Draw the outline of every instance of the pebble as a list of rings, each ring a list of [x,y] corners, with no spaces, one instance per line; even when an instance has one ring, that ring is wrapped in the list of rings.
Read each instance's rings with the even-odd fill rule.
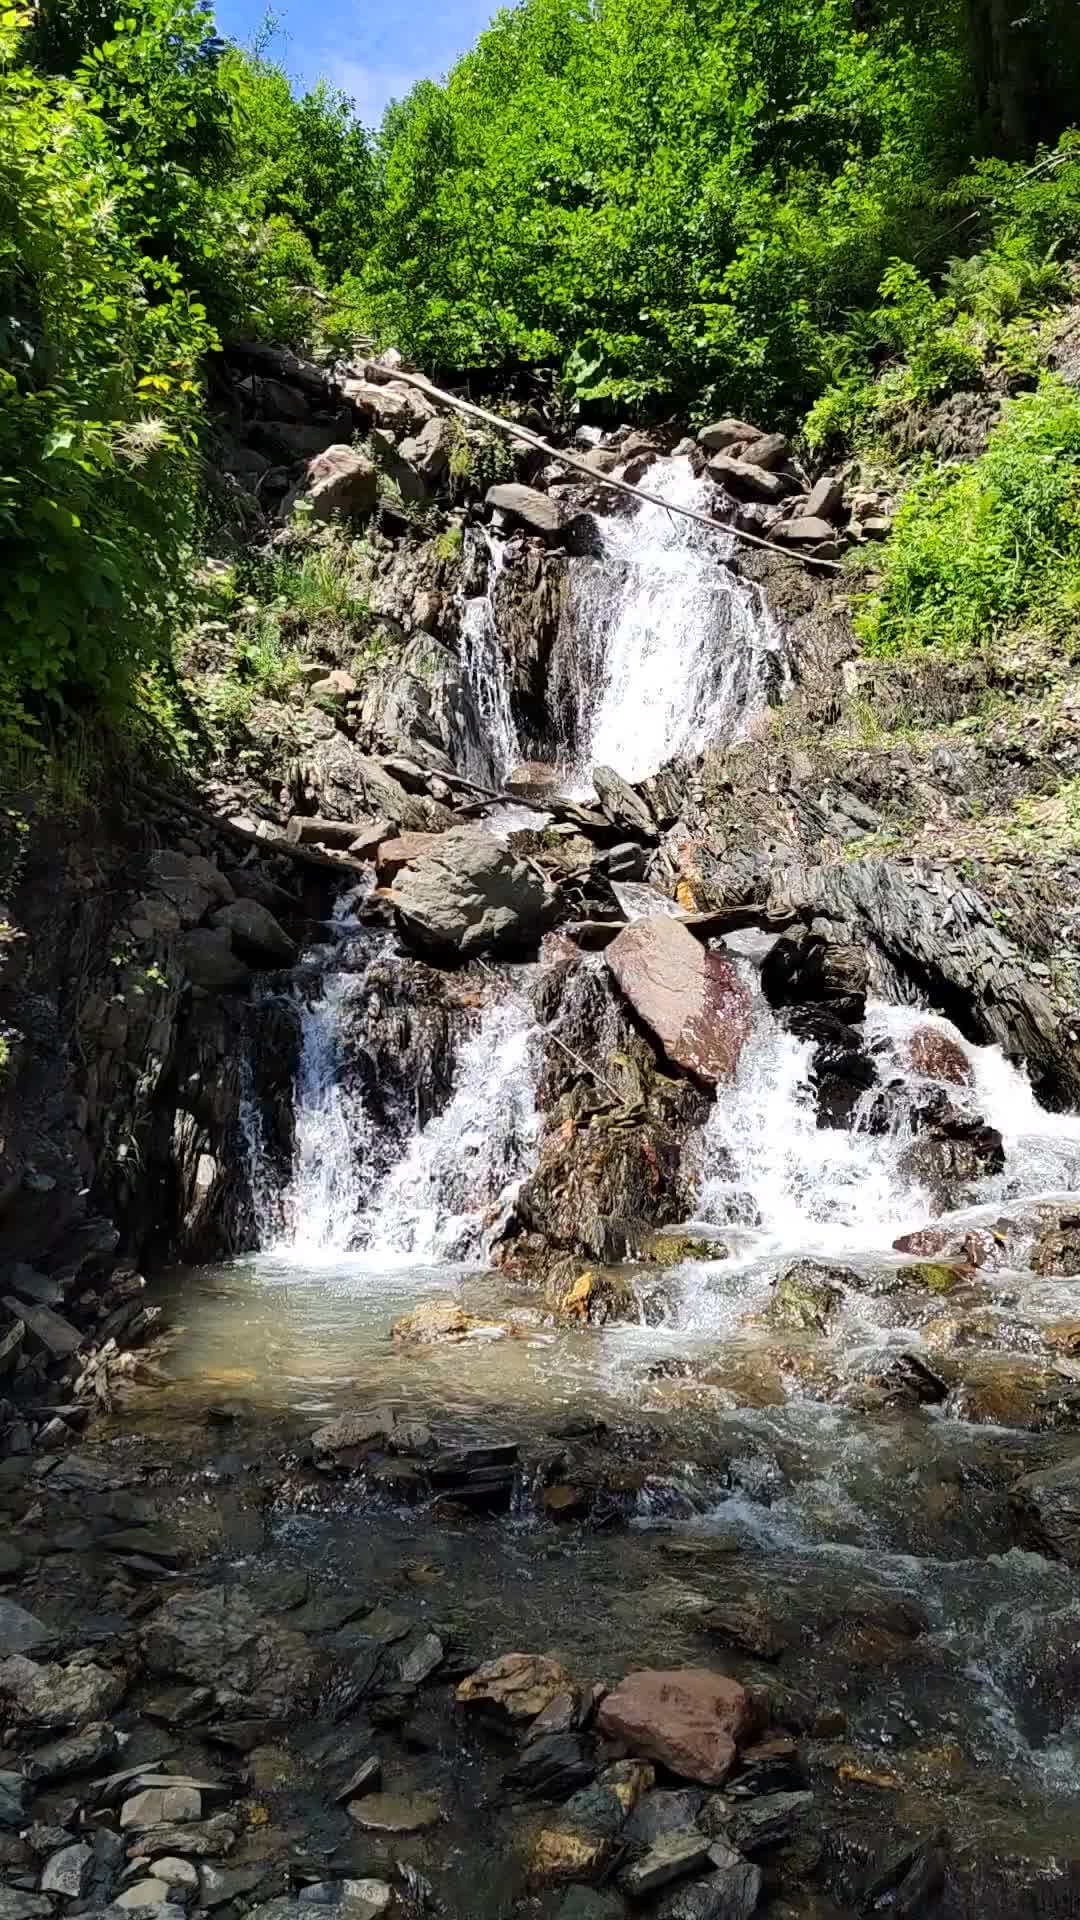
[[[147,1787],[126,1800],[121,1809],[120,1828],[138,1830],[151,1828],[164,1824],[180,1824],[201,1819],[202,1810],[201,1793],[191,1786]]]
[[[350,1804],[347,1810],[350,1818],[359,1826],[372,1831],[394,1833],[415,1832],[436,1824],[442,1819],[442,1808],[437,1795],[377,1793],[368,1795]]]
[[[170,1886],[197,1890],[199,1883],[198,1871],[191,1861],[175,1856],[165,1856],[154,1861],[154,1871],[155,1877]]]
[[[55,1636],[52,1630],[43,1622],[12,1601],[0,1597],[0,1656],[27,1653],[31,1650],[41,1648],[54,1640]]]
[[[662,1835],[646,1854],[626,1868],[621,1877],[621,1886],[632,1898],[644,1898],[658,1891],[670,1882],[699,1871],[710,1864],[710,1841],[698,1830],[684,1830]]]
[[[113,1902],[115,1907],[160,1907],[169,1897],[169,1890],[165,1880],[136,1880],[135,1885],[118,1894]]]

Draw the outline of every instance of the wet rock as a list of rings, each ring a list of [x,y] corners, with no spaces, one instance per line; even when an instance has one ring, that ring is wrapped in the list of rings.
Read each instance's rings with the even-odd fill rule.
[[[948,1262],[955,1279],[957,1270],[1000,1264],[1006,1243],[1004,1235],[996,1228],[928,1227],[897,1237],[892,1244],[895,1250],[924,1260]]]
[[[368,514],[375,508],[378,495],[378,473],[371,460],[357,449],[340,444],[331,446],[308,463],[304,480],[288,499],[282,516],[286,518],[298,498],[303,497],[310,501],[312,515],[319,520],[329,520],[337,517],[350,518]]]
[[[29,1796],[31,1783],[23,1775],[6,1771],[0,1771],[0,1831],[18,1829],[24,1825],[26,1803]]]
[[[530,1885],[535,1889],[577,1881],[590,1882],[600,1878],[613,1857],[624,1823],[653,1778],[652,1768],[642,1768],[640,1762],[621,1762],[606,1770],[599,1781],[571,1796],[559,1813],[533,1837],[528,1872]]]
[[[1075,1277],[1080,1275],[1080,1215],[1070,1215],[1062,1218],[1056,1227],[1050,1228],[1040,1236],[1032,1255],[1031,1266],[1036,1273],[1047,1276]]]
[[[126,1689],[126,1677],[86,1661],[77,1661],[66,1667],[50,1664],[39,1665],[18,1653],[0,1663],[0,1697],[17,1720],[47,1729],[80,1728],[107,1715],[122,1699]]]
[[[534,1720],[551,1702],[564,1695],[576,1696],[576,1689],[571,1676],[561,1664],[548,1656],[525,1653],[507,1653],[480,1667],[457,1686],[455,1697],[458,1703],[498,1722],[513,1724]]]
[[[843,1299],[843,1290],[837,1284],[832,1270],[811,1261],[803,1261],[792,1267],[774,1282],[772,1297],[766,1311],[766,1317],[775,1326],[796,1331],[825,1331],[835,1318]]]
[[[934,1025],[928,1023],[914,1029],[907,1038],[906,1050],[913,1071],[926,1077],[962,1086],[969,1085],[973,1082],[973,1071],[970,1060],[959,1042]]]
[[[504,1776],[503,1784],[508,1793],[529,1798],[564,1800],[590,1782],[596,1773],[595,1764],[586,1756],[581,1736],[570,1732],[548,1734],[530,1740],[519,1758]]]
[[[728,1803],[729,1816],[723,1819],[723,1837],[740,1853],[750,1855],[786,1841],[800,1824],[810,1817],[814,1804],[814,1794],[805,1790],[760,1795],[744,1802],[734,1801]]]
[[[545,886],[535,870],[488,833],[464,827],[444,834],[438,847],[398,874],[390,896],[402,933],[423,951],[443,957],[467,959],[484,952],[518,952],[538,942],[545,905]]]
[[[616,827],[647,842],[656,842],[658,831],[651,808],[629,783],[610,767],[599,765],[592,769],[592,780],[604,812]]]
[[[1073,1567],[1080,1567],[1080,1453],[1057,1465],[1022,1476],[1010,1490],[1010,1502],[1023,1534],[1037,1549]]]
[[[714,1841],[709,1851],[713,1871],[708,1878],[677,1889],[663,1900],[657,1910],[657,1920],[750,1920],[757,1907],[762,1887],[763,1873],[723,1841]]]
[[[678,1776],[711,1785],[721,1784],[735,1764],[738,1738],[749,1731],[752,1718],[749,1696],[738,1682],[704,1669],[691,1668],[667,1671],[643,1670],[629,1674],[602,1702],[598,1715],[599,1729],[608,1737],[622,1740],[647,1757],[661,1762]]]
[[[586,1887],[576,1887],[567,1892],[553,1911],[552,1920],[623,1920],[626,1912],[625,1904],[619,1896],[609,1892],[602,1892]]]
[[[728,1247],[723,1241],[685,1233],[660,1231],[649,1235],[638,1250],[638,1257],[650,1263],[663,1267],[670,1267],[689,1262],[724,1260],[728,1258]]]
[[[865,1094],[878,1083],[877,1069],[867,1053],[864,1037],[829,1004],[809,1003],[785,1009],[782,1023],[798,1037],[814,1042],[809,1075],[814,1090],[818,1126],[830,1128],[843,1128],[851,1125]]]
[[[774,944],[761,963],[761,987],[770,1004],[777,1007],[809,1003],[830,1004],[837,1016],[852,1024],[864,1017],[866,995],[869,983],[869,967],[865,949],[850,943],[830,942],[808,931],[801,936],[783,935]]]
[[[706,949],[678,920],[660,913],[627,926],[606,951],[607,964],[632,1007],[656,1037],[665,1055],[705,1086],[716,1086],[733,1078],[750,1029],[750,995],[731,962],[724,954]]]
[[[196,928],[180,937],[177,943],[177,958],[192,985],[209,992],[240,990],[250,983],[250,969],[234,951],[228,933],[222,929]]]
[[[375,1449],[386,1448],[396,1452],[423,1453],[429,1452],[433,1444],[429,1429],[421,1423],[400,1419],[393,1407],[384,1407],[346,1413],[316,1430],[311,1439],[316,1459],[348,1470],[359,1464]]]
[[[212,927],[227,932],[233,950],[249,965],[256,967],[289,967],[295,963],[298,951],[296,945],[269,910],[252,899],[242,899],[223,906],[215,911],[211,917]]]
[[[42,1783],[84,1772],[113,1757],[118,1750],[119,1742],[115,1729],[107,1724],[90,1725],[80,1732],[38,1748],[24,1760],[24,1770],[28,1779],[36,1783]]]
[[[920,1131],[903,1156],[904,1165],[916,1179],[929,1188],[936,1205],[945,1211],[976,1200],[981,1182],[1005,1169],[1005,1156],[1002,1135],[979,1118],[954,1105],[943,1091],[935,1091],[927,1101],[920,1102],[914,1120]]]
[[[13,1601],[0,1597],[0,1654],[21,1654],[50,1645],[56,1637],[53,1629]]]
[[[373,1793],[355,1802],[349,1808],[350,1818],[360,1827],[373,1832],[396,1834],[415,1833],[437,1824],[445,1817],[437,1794]]]
[[[395,1322],[392,1329],[393,1338],[412,1344],[421,1345],[459,1342],[491,1324],[468,1314],[459,1302],[444,1297],[423,1302]]]
[[[69,1899],[78,1899],[84,1892],[91,1874],[94,1858],[92,1848],[83,1842],[64,1847],[49,1857],[41,1877],[41,1892],[61,1895]]]
[[[663,1834],[648,1851],[624,1870],[619,1882],[625,1892],[633,1899],[648,1898],[672,1882],[698,1872],[710,1863],[710,1842],[699,1830],[692,1829]]]
[[[286,1715],[308,1697],[314,1682],[315,1658],[300,1635],[261,1616],[246,1594],[233,1588],[184,1589],[170,1596],[149,1623],[143,1637],[144,1656],[150,1673],[214,1688],[219,1706],[242,1705],[250,1715],[273,1718]]]
[[[561,534],[565,524],[564,512],[557,499],[528,486],[512,482],[494,485],[488,489],[484,500],[488,508],[494,510],[540,534],[548,536]]]
[[[751,1564],[725,1563],[712,1570],[712,1607],[700,1620],[704,1630],[725,1645],[762,1660],[773,1661],[816,1645],[826,1644],[850,1659],[857,1653],[886,1653],[897,1641],[914,1640],[926,1627],[925,1615],[911,1595],[864,1580],[856,1581],[847,1573],[773,1555],[767,1577]]]
[[[657,1789],[644,1795],[628,1821],[623,1835],[626,1845],[636,1850],[647,1850],[663,1836],[684,1831],[695,1825],[703,1802],[703,1793],[696,1789],[663,1790]]]
[[[444,1657],[444,1645],[438,1635],[429,1632],[420,1636],[399,1660],[398,1679],[402,1686],[413,1687],[422,1685],[441,1665]]]
[[[228,1853],[236,1842],[238,1823],[237,1817],[229,1813],[219,1813],[204,1821],[178,1825],[170,1824],[139,1831],[133,1836],[129,1846],[129,1856],[151,1859],[164,1855],[197,1858],[216,1858]]]

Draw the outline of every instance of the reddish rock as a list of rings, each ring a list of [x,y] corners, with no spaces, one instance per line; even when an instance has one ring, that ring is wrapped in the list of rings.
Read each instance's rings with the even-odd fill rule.
[[[690,1668],[670,1671],[644,1670],[630,1673],[602,1702],[598,1715],[599,1730],[609,1738],[621,1740],[637,1752],[666,1766],[675,1775],[707,1785],[721,1785],[735,1764],[738,1738],[752,1730],[753,1712],[749,1693],[737,1681],[705,1669]]]
[[[399,835],[382,841],[378,847],[376,862],[377,877],[380,885],[389,886],[401,870],[416,860],[433,852],[438,847],[442,835],[419,832],[404,832]]]
[[[670,915],[658,914],[629,924],[607,949],[607,963],[624,995],[655,1036],[667,1057],[704,1085],[714,1087],[733,1078],[750,1031],[750,993],[725,954],[705,948],[682,923]]]
[[[970,1085],[973,1078],[972,1066],[961,1045],[937,1027],[928,1023],[913,1029],[907,1043],[907,1052],[913,1070],[926,1077],[959,1085]]]
[[[926,1227],[898,1237],[892,1242],[894,1250],[922,1259],[951,1261],[974,1267],[1002,1263],[1004,1238],[990,1229],[974,1228],[963,1230],[958,1228]]]

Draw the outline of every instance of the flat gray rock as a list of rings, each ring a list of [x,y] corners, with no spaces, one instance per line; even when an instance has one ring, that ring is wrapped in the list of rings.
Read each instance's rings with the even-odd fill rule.
[[[12,1601],[0,1597],[0,1655],[20,1654],[49,1645],[56,1637],[54,1631],[43,1622]]]

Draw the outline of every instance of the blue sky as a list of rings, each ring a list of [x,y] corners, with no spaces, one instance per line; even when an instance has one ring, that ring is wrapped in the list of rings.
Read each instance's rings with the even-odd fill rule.
[[[377,126],[389,99],[401,97],[422,77],[439,78],[471,44],[496,10],[500,0],[326,0],[312,8],[311,0],[281,0],[271,8],[282,29],[275,48],[292,77],[307,86],[323,75],[352,96],[364,123]],[[258,30],[268,11],[267,0],[217,0],[215,11],[221,33],[245,43]]]

